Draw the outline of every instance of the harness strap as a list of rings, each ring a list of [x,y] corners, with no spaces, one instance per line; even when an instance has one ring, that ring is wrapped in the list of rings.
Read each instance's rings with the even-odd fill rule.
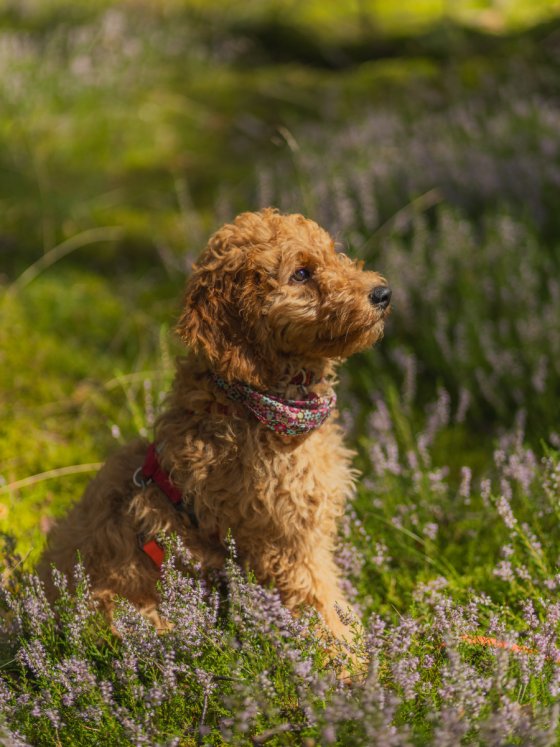
[[[156,448],[154,443],[151,443],[148,448],[141,473],[146,483],[155,482],[162,491],[174,505],[180,504],[182,500],[182,496],[181,492],[171,481],[168,474],[162,468],[159,462]]]
[[[155,540],[151,540],[146,543],[142,545],[141,549],[148,555],[153,562],[156,567],[160,570],[162,566],[164,559],[165,552],[163,547]]]
[[[181,491],[173,483],[168,474],[162,467],[159,461],[157,449],[153,442],[148,447],[142,467],[134,474],[133,483],[139,487],[146,487],[154,482],[167,497],[177,510],[184,510],[194,528],[198,528],[199,523],[191,503],[184,504]],[[145,542],[139,537],[140,548],[150,557],[156,567],[160,570],[164,559],[164,549],[155,539]]]

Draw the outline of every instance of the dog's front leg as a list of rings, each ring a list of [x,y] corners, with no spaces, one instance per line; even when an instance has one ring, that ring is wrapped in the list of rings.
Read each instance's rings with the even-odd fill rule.
[[[340,588],[338,571],[329,548],[318,546],[311,548],[299,548],[280,553],[277,547],[260,548],[260,553],[257,557],[249,559],[248,565],[253,568],[259,581],[266,584],[272,582],[279,591],[283,601],[288,607],[294,610],[306,605],[314,607],[320,614],[327,628],[336,638],[351,642],[354,636],[351,627],[345,624],[338,613],[339,609],[344,613],[352,609]]]
[[[309,572],[310,584],[308,598],[304,601],[313,606],[321,615],[329,631],[338,639],[351,642],[355,636],[355,632],[341,617],[345,619],[354,615],[351,607],[340,588],[338,569],[330,556],[320,552],[307,560],[306,564]]]
[[[299,577],[303,577],[301,571],[308,574],[309,586],[305,603],[313,606],[320,614],[328,630],[341,644],[328,643],[328,649],[331,655],[337,659],[341,653],[347,658],[347,663],[339,673],[340,678],[351,683],[356,676],[361,676],[367,667],[367,662],[360,650],[356,637],[361,628],[360,623],[340,588],[338,570],[329,551],[318,551],[303,561],[299,574],[297,567],[293,569]]]

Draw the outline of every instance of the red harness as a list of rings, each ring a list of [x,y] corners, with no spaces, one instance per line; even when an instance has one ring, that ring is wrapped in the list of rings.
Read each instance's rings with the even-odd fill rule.
[[[166,471],[162,468],[159,462],[157,450],[155,444],[151,443],[148,447],[142,467],[134,474],[133,481],[139,487],[146,487],[152,483],[156,484],[178,510],[183,510],[182,496],[181,491],[174,485]],[[159,571],[164,560],[164,548],[155,540],[151,540],[145,543],[139,538],[140,547],[150,558]],[[192,507],[185,509],[193,526],[198,528],[198,521]]]
[[[141,469],[141,474],[145,485],[155,482],[165,495],[168,497],[172,504],[177,505],[181,503],[182,495],[179,489],[173,484],[168,475],[162,468],[159,462],[156,448],[154,443],[151,443],[148,448],[143,465]]]
[[[158,570],[161,570],[165,555],[164,548],[155,540],[151,540],[142,545],[141,548],[151,559]]]

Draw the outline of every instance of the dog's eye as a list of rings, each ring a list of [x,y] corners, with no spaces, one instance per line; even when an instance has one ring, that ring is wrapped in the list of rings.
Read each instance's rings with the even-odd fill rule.
[[[296,283],[304,283],[308,281],[311,276],[311,272],[306,268],[298,268],[293,274],[290,279],[292,281]]]

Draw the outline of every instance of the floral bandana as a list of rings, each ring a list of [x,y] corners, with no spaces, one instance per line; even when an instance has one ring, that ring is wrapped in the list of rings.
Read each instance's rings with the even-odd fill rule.
[[[241,403],[250,410],[261,423],[278,434],[289,435],[302,435],[320,427],[328,417],[336,404],[336,395],[333,390],[331,396],[319,396],[311,392],[305,400],[288,400],[269,394],[258,392],[247,385],[239,382],[229,383],[219,376],[213,375],[213,380],[225,393],[232,400]]]

